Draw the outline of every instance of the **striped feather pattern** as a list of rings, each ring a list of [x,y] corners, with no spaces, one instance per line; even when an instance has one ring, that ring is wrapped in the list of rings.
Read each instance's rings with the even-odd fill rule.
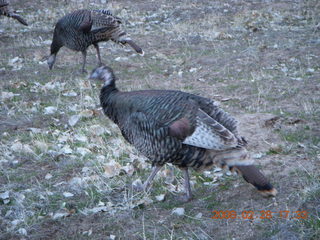
[[[127,34],[121,29],[121,19],[115,16],[113,16],[109,10],[88,10],[84,9],[75,11],[61,18],[57,23],[55,27],[52,44],[51,45],[51,54],[48,60],[49,67],[51,69],[55,61],[55,57],[61,47],[65,46],[75,51],[81,51],[84,57],[83,70],[86,63],[86,51],[89,46],[93,44],[95,46],[99,60],[99,64],[102,65],[101,60],[98,43],[102,41],[107,41],[111,40],[117,43],[128,44],[138,53],[142,53],[142,49],[134,43],[131,44],[132,40],[124,36]]]
[[[181,168],[185,169],[190,167],[196,170],[203,170],[211,167],[215,164],[227,165],[231,167],[235,166],[244,171],[243,175],[245,179],[256,187],[259,191],[266,190],[268,195],[272,195],[277,192],[261,173],[252,165],[253,161],[249,156],[244,146],[242,138],[237,136],[237,123],[235,119],[221,109],[211,100],[187,93],[178,91],[160,90],[121,92],[115,87],[115,77],[111,68],[103,66],[93,71],[92,76],[102,80],[106,83],[101,90],[100,97],[100,101],[105,114],[118,125],[125,139],[133,145],[156,166],[162,166],[167,163],[171,163]]]

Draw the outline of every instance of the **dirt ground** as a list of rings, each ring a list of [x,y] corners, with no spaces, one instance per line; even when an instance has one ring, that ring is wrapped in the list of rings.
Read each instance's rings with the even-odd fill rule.
[[[237,239],[320,239],[320,107],[320,2],[316,0],[274,1],[209,0],[145,1],[140,0],[98,1],[12,1],[11,6],[29,22],[28,28],[9,18],[0,17],[0,218],[0,239]],[[80,8],[109,9],[123,20],[126,31],[145,50],[145,56],[139,56],[129,47],[122,47],[110,42],[100,44],[103,62],[112,67],[119,79],[117,85],[121,90],[164,89],[181,90],[214,99],[239,120],[241,133],[248,141],[251,156],[280,193],[274,198],[263,198],[241,178],[216,167],[203,173],[192,172],[193,201],[185,203],[176,200],[181,193],[183,178],[179,170],[167,165],[156,179],[150,192],[142,194],[133,190],[131,185],[145,180],[152,168],[138,152],[123,139],[117,127],[102,114],[99,104],[99,85],[88,80],[87,74],[80,74],[82,55],[65,48],[58,54],[54,69],[50,71],[44,59],[48,56],[54,25],[58,19],[67,13]],[[98,64],[94,48],[89,47],[87,71],[89,72]],[[213,218],[215,211],[236,212],[237,219]]]

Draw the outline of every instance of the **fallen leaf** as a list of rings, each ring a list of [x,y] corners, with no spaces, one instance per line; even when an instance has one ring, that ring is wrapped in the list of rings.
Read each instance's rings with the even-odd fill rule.
[[[134,172],[135,169],[134,168],[131,164],[127,164],[126,166],[122,166],[121,169],[122,170],[126,171],[125,172],[128,176],[132,176]]]
[[[62,93],[63,96],[72,97],[74,97],[78,95],[76,92],[72,91],[70,91]]]
[[[55,220],[61,218],[66,217],[70,215],[70,212],[65,210],[62,210],[58,212],[53,215],[52,218]]]
[[[91,151],[89,149],[81,147],[78,147],[76,150],[76,152],[80,153],[83,157],[84,156],[91,153]]]
[[[47,152],[48,148],[48,146],[45,142],[39,141],[35,141],[34,144],[36,148],[37,148],[42,152]]]
[[[53,114],[57,111],[57,107],[51,106],[47,106],[49,107],[44,108],[44,113],[45,115],[49,115]]]
[[[106,133],[110,135],[111,134],[109,130],[108,130],[104,127],[100,125],[93,125],[89,127],[89,130],[92,135],[100,136],[101,135]]]
[[[140,189],[138,190],[143,189],[143,185],[141,179],[137,178],[139,179],[137,179],[132,182],[132,187],[135,189]]]
[[[78,141],[83,142],[88,142],[88,139],[85,135],[77,134],[73,137]]]
[[[119,175],[121,169],[121,165],[113,160],[109,162],[104,166],[104,175],[108,178],[109,178]]]
[[[70,117],[68,121],[68,123],[71,127],[75,126],[80,119],[82,117],[79,115],[74,115]]]

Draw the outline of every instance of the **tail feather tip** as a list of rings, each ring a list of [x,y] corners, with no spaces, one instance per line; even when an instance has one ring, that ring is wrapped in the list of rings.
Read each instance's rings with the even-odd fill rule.
[[[141,52],[139,54],[140,56],[144,56],[145,53],[142,49]]]
[[[278,192],[275,188],[273,188],[266,190],[267,189],[263,190],[258,190],[261,195],[265,197],[274,197],[276,196]]]

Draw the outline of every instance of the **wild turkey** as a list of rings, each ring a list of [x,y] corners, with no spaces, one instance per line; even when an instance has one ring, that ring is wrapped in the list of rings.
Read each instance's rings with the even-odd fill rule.
[[[122,92],[117,89],[115,83],[116,78],[111,67],[101,66],[92,71],[90,78],[104,81],[104,85],[101,90],[100,99],[105,115],[118,125],[125,139],[136,147],[140,152],[151,160],[154,168],[144,185],[144,189],[147,190],[156,174],[165,163],[172,163],[184,171],[184,184],[186,192],[185,200],[189,200],[192,196],[189,181],[188,167],[197,170],[204,170],[217,163],[234,169],[241,173],[244,179],[255,186],[259,192],[266,196],[275,196],[277,192],[262,173],[253,165],[253,161],[248,156],[245,148],[246,142],[237,132],[237,123],[235,119],[219,107],[212,100],[180,91],[166,90],[153,90]]]
[[[27,22],[19,15],[15,13],[8,8],[8,4],[9,5],[6,0],[0,0],[0,15],[4,15],[5,16],[10,17],[17,20],[22,24],[28,26]]]
[[[50,69],[52,69],[56,59],[56,55],[62,46],[65,46],[73,50],[82,52],[83,59],[82,72],[85,72],[87,49],[92,44],[96,49],[99,62],[99,65],[102,65],[98,43],[102,41],[107,41],[111,39],[113,41],[122,44],[128,44],[139,54],[143,55],[143,50],[128,37],[124,36],[127,34],[120,28],[121,23],[121,19],[112,15],[110,11],[106,10],[79,10],[66,15],[57,22],[54,31],[53,40],[51,46],[51,54],[47,61]]]

